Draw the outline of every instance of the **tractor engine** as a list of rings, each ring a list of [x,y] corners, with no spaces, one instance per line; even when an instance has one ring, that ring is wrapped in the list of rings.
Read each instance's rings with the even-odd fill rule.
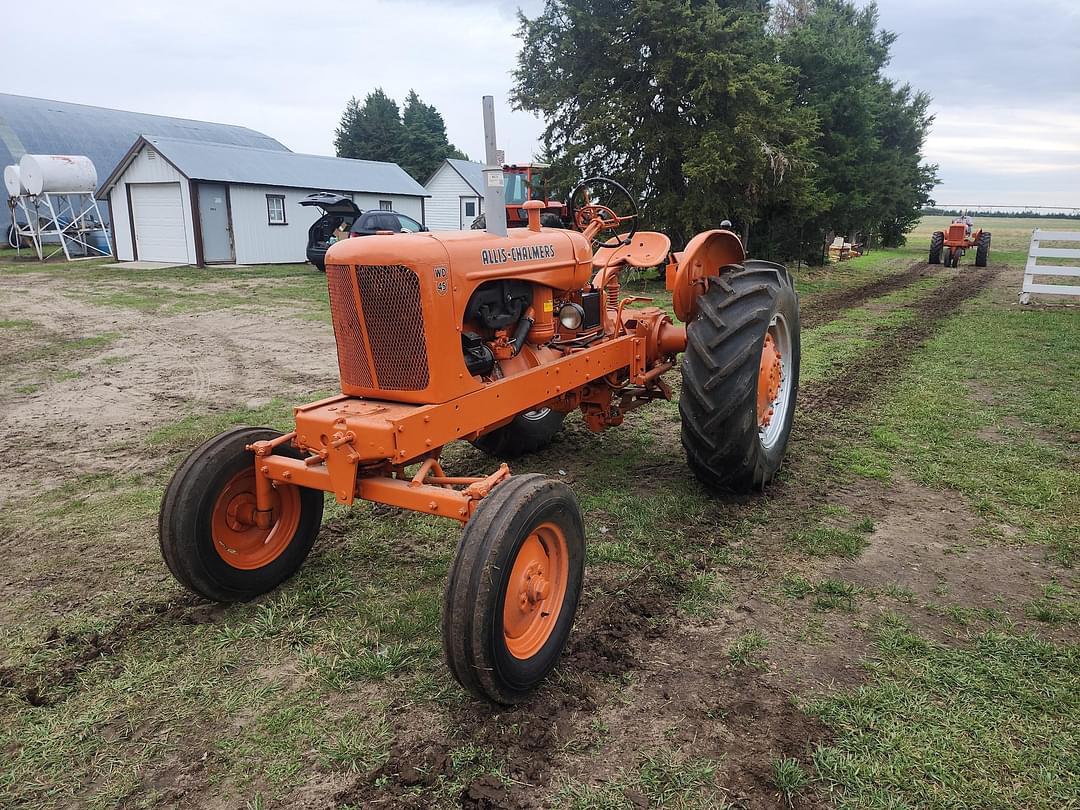
[[[563,356],[559,344],[569,345],[601,330],[600,293],[589,289],[593,255],[588,241],[576,231],[513,229],[506,238],[479,231],[378,235],[339,242],[328,251],[326,266],[332,319],[336,337],[342,393],[352,396],[421,404],[442,404],[495,381]]]

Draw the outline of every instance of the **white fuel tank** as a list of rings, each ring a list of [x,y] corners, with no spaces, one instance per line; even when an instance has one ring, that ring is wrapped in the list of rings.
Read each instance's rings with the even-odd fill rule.
[[[39,155],[27,154],[22,157],[19,165],[21,181],[27,192],[31,194],[52,193],[92,193],[97,188],[97,172],[93,163],[87,156],[53,155]]]
[[[8,196],[12,197],[16,197],[23,193],[23,187],[21,181],[21,175],[19,166],[13,164],[5,167],[4,172],[4,183]]]

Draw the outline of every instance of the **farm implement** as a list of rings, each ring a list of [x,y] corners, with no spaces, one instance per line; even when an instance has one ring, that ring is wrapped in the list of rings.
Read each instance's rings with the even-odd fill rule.
[[[160,507],[160,543],[167,566],[181,583],[209,600],[247,600],[277,587],[299,568],[317,538],[326,491],[343,504],[371,501],[457,521],[464,525],[443,597],[442,634],[446,662],[456,679],[473,694],[501,705],[522,701],[556,666],[574,621],[584,573],[585,523],[574,494],[566,484],[538,474],[512,475],[505,461],[488,476],[457,476],[443,467],[440,451],[451,442],[465,440],[500,460],[547,446],[568,414],[577,409],[592,432],[621,424],[629,411],[674,395],[666,377],[681,356],[682,389],[679,403],[683,443],[692,473],[712,489],[745,492],[767,485],[781,465],[792,424],[798,386],[800,343],[798,300],[789,274],[781,265],[747,259],[739,236],[727,229],[706,230],[673,255],[667,235],[637,230],[638,211],[633,197],[614,181],[594,177],[577,186],[567,204],[574,229],[542,228],[540,199],[524,203],[528,226],[499,235],[485,231],[439,232],[345,240],[329,248],[326,267],[342,394],[295,408],[295,427],[283,435],[264,428],[236,428],[196,448],[175,473]],[[619,275],[628,269],[664,266],[678,324],[646,298],[622,295]]]
[[[976,249],[975,266],[986,267],[988,262],[991,238],[991,232],[982,230],[972,231],[970,224],[960,221],[953,221],[945,231],[937,231],[932,234],[929,251],[929,264],[943,264],[947,267],[958,267],[960,258],[971,248]]]

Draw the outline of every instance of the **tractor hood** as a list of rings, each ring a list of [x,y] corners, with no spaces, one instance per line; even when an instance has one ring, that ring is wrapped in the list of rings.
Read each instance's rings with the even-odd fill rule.
[[[481,385],[468,371],[458,344],[469,299],[479,286],[490,281],[515,279],[560,291],[579,289],[587,284],[592,274],[592,253],[588,241],[578,232],[559,229],[514,229],[504,238],[480,230],[367,236],[363,238],[343,240],[330,246],[325,258],[343,393],[350,396],[426,404],[445,402],[478,389]]]

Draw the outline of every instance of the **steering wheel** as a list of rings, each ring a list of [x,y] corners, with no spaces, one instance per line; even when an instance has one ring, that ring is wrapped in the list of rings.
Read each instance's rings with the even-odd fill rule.
[[[619,183],[609,178],[601,177],[590,177],[578,183],[570,193],[568,201],[568,212],[571,221],[578,230],[584,231],[590,226],[600,225],[592,237],[595,248],[616,248],[629,243],[637,230],[639,213],[638,207],[632,195]],[[631,213],[620,215],[609,205],[600,204],[593,199],[596,186],[607,186],[623,197]],[[618,235],[619,226],[627,221],[631,222],[629,231],[624,238]],[[612,231],[616,234],[605,241],[600,241],[598,237],[606,231]],[[581,204],[577,204],[580,196]]]

